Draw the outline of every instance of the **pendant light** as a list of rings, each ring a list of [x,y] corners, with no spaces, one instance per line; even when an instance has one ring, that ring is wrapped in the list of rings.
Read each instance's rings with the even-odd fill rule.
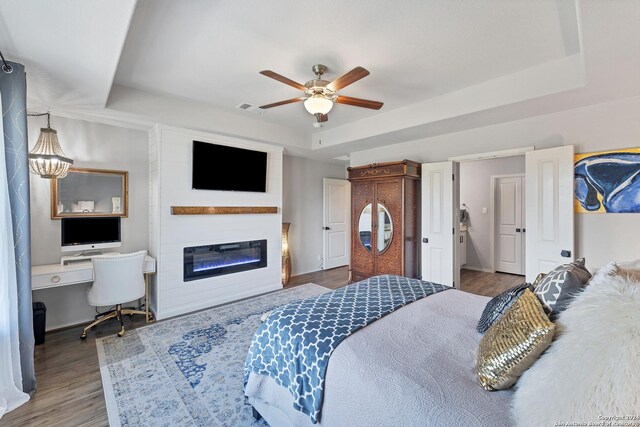
[[[64,178],[68,173],[69,167],[74,161],[66,157],[60,146],[57,135],[57,130],[50,128],[50,112],[41,114],[31,114],[28,116],[47,116],[47,128],[41,128],[39,137],[35,146],[29,154],[29,164],[31,173],[39,175],[43,178],[53,179]]]

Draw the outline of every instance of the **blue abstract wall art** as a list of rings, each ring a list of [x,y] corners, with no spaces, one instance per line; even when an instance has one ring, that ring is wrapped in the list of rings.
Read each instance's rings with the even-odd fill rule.
[[[640,148],[627,149],[580,154],[576,155],[574,167],[575,211],[581,213],[640,213]]]

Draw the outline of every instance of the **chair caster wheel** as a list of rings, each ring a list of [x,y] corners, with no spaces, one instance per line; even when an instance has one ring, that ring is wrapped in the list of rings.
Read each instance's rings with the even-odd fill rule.
[[[87,334],[86,333],[82,333],[80,338],[82,339],[80,340],[86,340],[87,336]]]

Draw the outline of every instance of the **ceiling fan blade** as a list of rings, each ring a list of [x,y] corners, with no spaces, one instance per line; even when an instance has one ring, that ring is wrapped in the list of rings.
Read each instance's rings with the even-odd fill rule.
[[[337,103],[366,108],[378,110],[383,106],[382,102],[367,100],[363,99],[344,96],[340,95],[335,101]]]
[[[306,99],[305,97],[297,97],[299,98],[295,98],[277,102],[261,106],[258,108],[265,109],[266,109],[279,106],[302,101]]]
[[[336,79],[327,86],[327,88],[335,92],[369,75],[369,71],[359,66],[341,76]]]
[[[259,73],[271,78],[288,85],[300,90],[303,91],[305,90],[305,86],[270,70],[264,70]]]

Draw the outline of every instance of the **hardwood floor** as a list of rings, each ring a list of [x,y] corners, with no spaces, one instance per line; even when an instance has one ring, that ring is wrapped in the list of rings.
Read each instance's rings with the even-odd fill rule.
[[[118,321],[112,321],[98,327],[85,341],[79,340],[83,325],[46,333],[45,344],[36,346],[35,357],[35,364],[37,383],[37,392],[30,401],[4,416],[0,421],[0,426],[22,427],[31,426],[53,427],[92,426],[108,426],[108,421],[95,343],[96,338],[116,334],[119,329]],[[339,268],[292,277],[286,288],[293,287],[308,283],[313,283],[333,289],[346,285],[348,278],[348,267]],[[131,321],[125,316],[125,326],[128,331],[145,324],[142,316],[134,316]]]
[[[289,284],[285,287],[287,288],[298,285],[309,283],[314,283],[331,289],[335,289],[344,286],[348,283],[348,266],[340,267],[327,270],[322,270],[297,276],[291,278]]]
[[[523,276],[501,273],[489,273],[465,269],[461,269],[461,290],[480,295],[493,297],[506,290],[514,286],[521,284],[525,282],[525,277]]]
[[[114,321],[101,326],[84,341],[79,340],[83,325],[47,333],[45,344],[36,347],[35,364],[38,385],[36,394],[29,402],[6,415],[0,421],[0,426],[45,426],[49,427],[64,426],[107,426],[108,422],[95,343],[95,338],[118,333],[118,322]],[[494,295],[509,287],[521,283],[523,277],[503,274],[493,274],[462,270],[462,290],[483,295]],[[334,290],[347,284],[348,267],[330,269],[292,277],[286,288],[293,287],[308,283],[314,283]],[[145,325],[141,316],[134,316],[133,320],[125,319],[125,326],[129,330]]]

